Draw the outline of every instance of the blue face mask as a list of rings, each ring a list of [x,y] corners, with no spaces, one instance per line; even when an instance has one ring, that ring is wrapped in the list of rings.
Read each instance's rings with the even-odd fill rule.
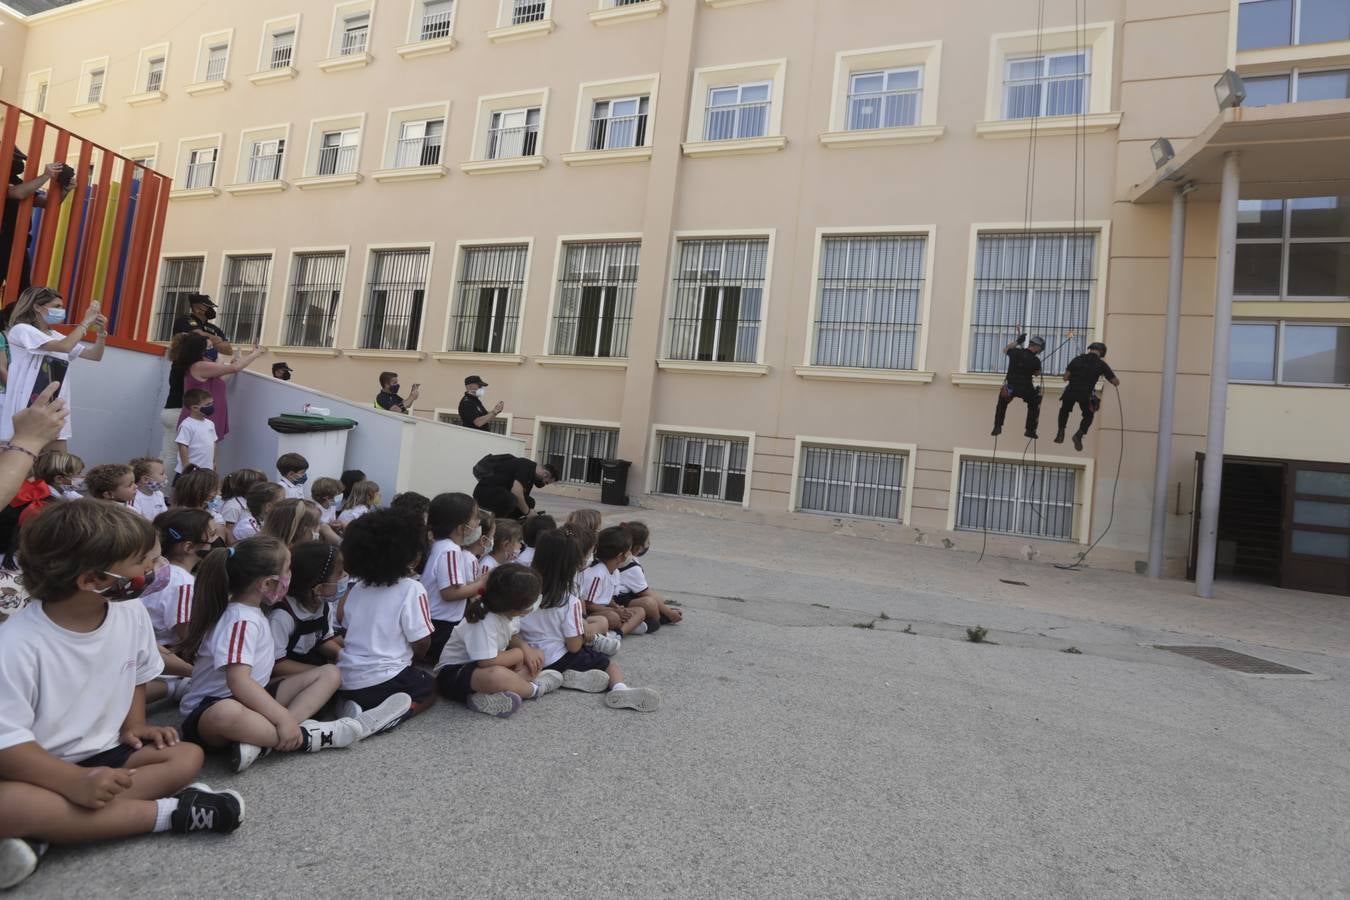
[[[296,478],[290,478],[291,482],[297,486],[302,485],[308,482],[309,478],[307,474]]]
[[[209,417],[213,415],[215,411],[215,407],[214,404],[209,404],[204,406],[200,407],[200,411],[204,416]]]
[[[216,496],[209,501],[206,508],[209,512],[216,513],[220,511],[223,507],[223,500],[220,496]]]
[[[58,308],[48,307],[43,312],[45,320],[48,324],[61,324],[66,323],[67,313],[64,307]]]
[[[204,359],[214,362],[218,360],[219,352],[217,348],[213,347],[209,347],[204,354]]]

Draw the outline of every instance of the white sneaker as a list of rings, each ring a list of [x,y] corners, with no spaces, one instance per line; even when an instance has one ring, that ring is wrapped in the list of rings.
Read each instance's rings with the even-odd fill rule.
[[[241,773],[246,770],[261,757],[272,753],[270,748],[265,749],[259,746],[247,743],[233,743],[231,747],[231,751],[233,768],[236,773]]]
[[[500,718],[507,718],[520,709],[522,702],[521,697],[513,692],[497,692],[495,693],[474,693],[470,695],[466,704],[470,709]]]
[[[650,712],[656,710],[660,703],[660,695],[656,690],[649,688],[626,688],[619,690],[610,690],[605,697],[605,703],[607,707],[614,709],[631,709],[642,712]]]
[[[362,708],[354,701],[350,700],[339,700],[335,706],[335,712],[339,718],[357,718],[363,712]]]
[[[39,846],[20,838],[0,839],[0,890],[11,888],[19,884],[31,876],[38,866],[40,858]]]
[[[609,686],[609,674],[603,670],[591,670],[587,671],[565,670],[562,674],[562,687],[569,689],[591,693],[601,693],[607,690]]]
[[[632,631],[632,635],[645,635],[648,631],[648,626],[645,620]]]
[[[408,693],[397,693],[388,698],[378,706],[368,711],[361,711],[352,718],[363,732],[359,740],[388,730],[400,722],[411,709],[412,699]]]
[[[323,749],[346,748],[365,737],[364,731],[357,718],[344,718],[328,721],[304,720],[299,725],[309,735],[309,741],[305,752],[316,753]]]
[[[594,636],[591,641],[589,646],[596,651],[608,656],[614,656],[619,652],[621,644],[621,638],[617,635],[613,633]]]
[[[534,681],[538,688],[534,700],[556,690],[563,685],[564,677],[562,673],[551,669],[544,669],[539,672]]]

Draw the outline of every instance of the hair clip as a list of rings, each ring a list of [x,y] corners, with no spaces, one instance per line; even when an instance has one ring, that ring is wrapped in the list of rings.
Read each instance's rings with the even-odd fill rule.
[[[171,527],[165,529],[170,538],[176,542],[183,541],[183,536],[175,529]]]
[[[228,558],[233,558],[236,552],[234,547],[227,548]]]

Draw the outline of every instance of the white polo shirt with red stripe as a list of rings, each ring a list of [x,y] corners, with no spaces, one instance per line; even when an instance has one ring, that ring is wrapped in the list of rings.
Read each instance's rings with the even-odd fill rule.
[[[195,575],[177,565],[169,565],[169,578],[165,587],[155,592],[142,595],[140,600],[149,615],[158,642],[162,645],[171,645],[179,641],[173,627],[186,624],[190,621]]]
[[[204,700],[211,698],[227,698],[232,696],[226,681],[226,670],[229,665],[250,665],[252,679],[265,688],[269,684],[275,659],[274,643],[269,623],[261,609],[241,603],[230,602],[218,621],[207,632],[198,650],[189,688],[180,705],[180,711],[186,717]]]
[[[602,562],[595,562],[584,570],[580,578],[581,598],[585,603],[606,606],[611,604],[617,585],[616,573],[610,571],[607,565]]]
[[[462,586],[476,581],[479,576],[479,563],[473,555],[451,540],[443,539],[435,542],[430,549],[421,579],[421,583],[429,599],[431,618],[436,621],[459,622],[463,617],[467,600],[449,601],[442,599],[441,591],[445,588]]]
[[[342,690],[358,690],[380,684],[393,678],[410,665],[413,657],[411,644],[429,636],[433,630],[427,592],[419,582],[410,578],[403,578],[391,586],[372,586],[358,580],[349,593],[343,607],[343,624],[346,628],[345,645],[338,658],[337,665],[342,677]]]
[[[585,615],[581,600],[574,595],[569,595],[561,606],[546,608],[538,608],[519,619],[519,632],[524,641],[544,653],[544,665],[552,665],[567,652],[566,639],[580,637],[585,633]]]

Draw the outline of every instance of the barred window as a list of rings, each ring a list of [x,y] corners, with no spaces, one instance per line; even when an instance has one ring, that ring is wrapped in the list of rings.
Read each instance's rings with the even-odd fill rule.
[[[286,346],[305,347],[333,347],[346,257],[342,252],[298,254],[295,259],[289,293],[283,342]]]
[[[768,250],[768,239],[745,240],[683,240],[679,243],[670,326],[669,359],[723,362],[757,362]]]
[[[427,283],[430,251],[424,248],[374,251],[370,279],[367,291],[367,305],[362,327],[360,346],[365,349],[416,350],[419,342]]]
[[[1031,335],[1042,335],[1048,343],[1041,359],[1044,372],[1058,373],[1093,340],[1092,317],[1096,278],[1096,233],[1070,232],[1047,232],[1026,234],[985,234],[978,237],[974,303],[969,350],[969,372],[1003,373],[1006,369],[1005,347],[1016,335],[1019,322]]]
[[[916,363],[925,268],[926,236],[858,236],[825,238],[821,252],[818,313],[813,364],[820,366],[913,369]]]
[[[225,256],[225,278],[220,305],[220,328],[231,343],[256,343],[260,340],[271,261],[271,255]]]
[[[1069,467],[967,459],[961,461],[956,526],[957,530],[980,531],[1068,541],[1074,539],[1074,526],[1079,504],[1077,493],[1078,470]]]
[[[535,454],[541,462],[554,464],[561,474],[561,481],[582,484],[600,484],[603,460],[614,458],[617,452],[618,429],[550,424],[541,427],[540,447]]]
[[[180,257],[164,259],[155,336],[156,341],[169,341],[172,336],[172,326],[175,319],[190,312],[187,298],[189,294],[200,292],[205,259],[201,257]]]
[[[525,283],[528,246],[521,244],[464,248],[453,318],[450,351],[488,353],[516,353],[517,333]]]
[[[507,427],[507,420],[498,416],[489,422],[488,431],[492,433],[504,436],[508,434]],[[437,416],[438,421],[447,424],[462,426],[462,421],[457,413],[449,412],[439,412]]]
[[[743,439],[716,438],[691,435],[660,434],[657,493],[739,503],[745,498],[748,462],[748,441]]]
[[[271,52],[267,62],[267,69],[282,69],[292,65],[296,32],[295,28],[291,27],[273,34]]]
[[[639,241],[599,243],[572,243],[565,245],[554,326],[553,353],[557,355],[585,357],[625,357],[638,275]]]
[[[798,495],[798,508],[803,511],[898,521],[903,518],[903,494],[905,486],[906,454],[894,451],[862,450],[813,446],[803,446]]]
[[[453,0],[424,0],[422,7],[422,13],[417,39],[424,41],[442,39],[450,36],[453,16]]]
[[[511,24],[516,25],[538,21],[542,21],[545,17],[547,6],[546,0],[513,0]]]

